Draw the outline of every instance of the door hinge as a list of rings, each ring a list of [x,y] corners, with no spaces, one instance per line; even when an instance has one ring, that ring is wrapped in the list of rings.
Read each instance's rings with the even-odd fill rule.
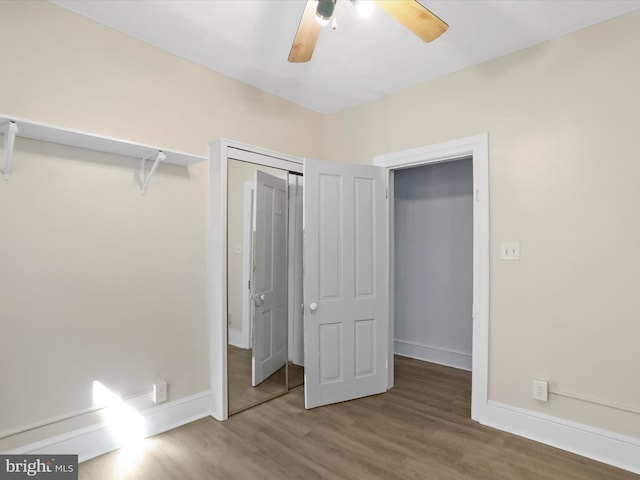
[[[385,193],[385,199],[388,199],[389,190],[390,189],[386,188]]]
[[[475,194],[475,201],[478,202],[479,200],[479,189],[476,189]]]

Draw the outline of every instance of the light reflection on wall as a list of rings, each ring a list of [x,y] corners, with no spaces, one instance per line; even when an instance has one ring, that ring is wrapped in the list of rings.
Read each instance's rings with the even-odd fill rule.
[[[95,406],[102,408],[105,423],[110,433],[120,448],[118,465],[124,470],[132,470],[140,460],[144,452],[143,440],[146,436],[146,426],[143,418],[135,409],[130,406],[119,396],[106,387],[100,381],[93,381],[93,401]]]

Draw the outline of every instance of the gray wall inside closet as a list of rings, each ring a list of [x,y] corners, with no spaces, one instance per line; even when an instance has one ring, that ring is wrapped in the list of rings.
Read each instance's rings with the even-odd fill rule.
[[[473,274],[473,188],[472,161],[471,158],[395,171],[394,181],[395,261],[395,352],[401,354],[459,368],[471,370]]]

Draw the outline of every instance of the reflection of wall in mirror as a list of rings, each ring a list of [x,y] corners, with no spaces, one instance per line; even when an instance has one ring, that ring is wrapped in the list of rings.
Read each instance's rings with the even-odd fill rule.
[[[254,180],[256,167],[252,164],[236,161],[230,161],[228,171],[228,300],[229,342],[244,349],[251,346],[245,343],[242,321],[242,307],[243,289],[247,287],[243,281],[243,263],[244,247],[243,242],[245,218],[244,191],[244,184]]]

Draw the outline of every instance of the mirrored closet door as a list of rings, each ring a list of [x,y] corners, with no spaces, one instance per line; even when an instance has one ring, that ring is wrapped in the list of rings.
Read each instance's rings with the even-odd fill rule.
[[[283,170],[240,160],[229,159],[227,173],[227,302],[228,324],[227,368],[228,376],[228,413],[233,414],[283,394],[303,383],[302,278],[302,176]]]

